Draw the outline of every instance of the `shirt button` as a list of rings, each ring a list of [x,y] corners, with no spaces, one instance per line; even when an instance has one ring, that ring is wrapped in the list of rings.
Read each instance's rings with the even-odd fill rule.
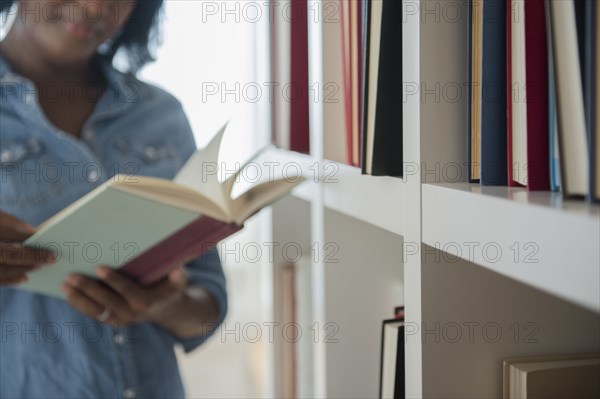
[[[116,344],[122,345],[125,343],[126,339],[125,335],[121,333],[118,333],[114,335],[113,340]]]
[[[94,130],[91,130],[91,129],[84,132],[84,139],[87,141],[91,141],[95,138],[95,134]]]
[[[134,398],[136,397],[136,393],[134,389],[130,388],[126,388],[123,392],[123,397],[126,398]]]
[[[89,182],[96,182],[98,178],[99,173],[98,172],[96,169],[90,169],[87,174],[87,178]]]
[[[0,162],[11,162],[14,158],[13,154],[11,151],[7,150],[4,150],[0,152]]]
[[[144,149],[144,154],[147,160],[152,161],[156,160],[158,155],[156,148],[149,146]]]

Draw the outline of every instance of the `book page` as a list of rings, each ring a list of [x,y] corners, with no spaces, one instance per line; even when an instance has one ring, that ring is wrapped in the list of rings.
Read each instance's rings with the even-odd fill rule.
[[[181,169],[173,180],[174,182],[192,189],[201,193],[215,203],[220,205],[228,216],[230,215],[229,199],[225,192],[223,185],[219,181],[219,152],[223,135],[227,126],[227,122],[219,131],[205,148],[199,150],[194,153]]]
[[[305,179],[300,176],[291,180],[276,180],[261,184],[252,188],[241,195],[232,202],[232,218],[235,223],[242,225],[244,221],[264,207],[270,204],[290,191]]]

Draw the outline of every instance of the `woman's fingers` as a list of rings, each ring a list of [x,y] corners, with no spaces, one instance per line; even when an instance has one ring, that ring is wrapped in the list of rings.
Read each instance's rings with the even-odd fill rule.
[[[56,261],[55,255],[51,252],[46,250],[31,248],[26,248],[21,245],[16,243],[0,242],[0,265],[31,267],[32,268]]]
[[[68,303],[76,309],[90,318],[96,320],[103,315],[108,317],[104,320],[99,320],[101,321],[114,326],[119,326],[120,321],[114,311],[108,307],[95,301],[84,292],[77,288],[65,282],[60,289],[65,293]],[[109,311],[108,316],[106,311]]]
[[[8,275],[0,275],[0,285],[7,285],[18,284],[26,282],[28,280],[26,274],[22,273],[14,273],[16,274]]]
[[[116,315],[119,320],[126,322],[135,321],[135,315],[131,309],[122,297],[111,289],[97,281],[80,275],[73,274],[69,276],[65,282],[70,286],[78,290],[94,302],[105,308],[107,308]]]
[[[21,242],[36,232],[36,228],[20,220],[9,214],[0,211],[0,241],[6,241]]]
[[[97,267],[96,273],[100,279],[122,296],[132,309],[137,312],[142,313],[150,307],[156,299],[147,288],[143,287],[128,277],[107,267]]]

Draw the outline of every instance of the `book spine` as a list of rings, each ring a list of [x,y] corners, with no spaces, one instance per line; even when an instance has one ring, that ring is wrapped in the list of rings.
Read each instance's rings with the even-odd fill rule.
[[[468,87],[467,94],[467,168],[467,178],[469,182],[476,184],[477,180],[473,178],[472,167],[472,129],[472,115],[473,111],[472,107],[473,99],[473,92],[472,88],[473,82],[473,22],[474,14],[473,10],[474,4],[474,0],[469,0],[468,5],[468,9],[467,24],[468,28],[467,39],[468,54],[467,67],[467,83]]]
[[[298,12],[291,22],[291,81],[292,91],[298,91],[291,95],[290,102],[291,109],[290,122],[290,150],[305,153],[309,153],[310,149],[309,136],[309,82],[308,59],[308,10],[306,0],[291,0],[291,9]]]
[[[596,125],[598,116],[594,113],[596,98],[595,99],[598,75],[597,69],[599,66],[595,64],[596,59],[595,48],[597,47],[595,35],[598,30],[596,16],[596,8],[598,5],[596,0],[587,0],[585,3],[585,21],[584,76],[584,95],[586,126],[589,145],[590,172],[589,175],[589,198],[591,202],[600,201],[600,196],[597,195],[596,179],[598,156],[596,149],[598,137],[596,137]]]
[[[505,0],[486,0],[483,4],[483,28],[482,85],[481,108],[481,176],[480,180],[482,185],[507,185],[507,158],[506,149],[507,131],[506,108],[507,101],[506,68],[506,5]]]
[[[338,6],[341,11],[340,17],[341,49],[343,85],[344,118],[345,122],[346,144],[346,164],[352,164],[352,131],[353,127],[352,120],[352,112],[351,57],[350,38],[348,37],[350,13],[349,8],[351,3],[346,0],[339,0]]]
[[[357,60],[358,82],[358,112],[357,139],[358,141],[356,150],[357,162],[356,166],[361,167],[362,141],[361,135],[363,123],[363,115],[362,111],[364,106],[364,64],[365,50],[363,40],[364,35],[363,30],[365,25],[364,16],[365,12],[364,7],[365,0],[356,0],[354,4],[357,10],[358,18],[358,26],[356,32],[358,49],[357,50],[358,55]]]
[[[527,0],[525,4],[525,16],[526,84],[527,127],[527,189],[532,190],[550,190],[549,168],[548,103],[548,57],[546,31],[546,20],[544,0]]]
[[[380,45],[375,118],[375,129],[374,133],[372,175],[377,176],[403,176],[403,134],[402,71],[402,24],[397,22],[402,20],[402,3],[394,0],[384,0],[382,5],[381,38]]]
[[[513,101],[512,78],[512,24],[513,12],[512,0],[506,0],[506,81],[507,88],[506,95],[506,116],[507,120],[506,124],[507,128],[507,140],[506,144],[507,150],[507,178],[509,187],[518,186],[518,185],[513,179],[512,133],[512,107]]]
[[[123,266],[120,271],[143,284],[151,284],[161,279],[171,270],[181,264],[188,262],[201,255],[213,247],[221,240],[239,230],[241,226],[228,224],[205,216],[202,216],[159,243],[140,254]]]
[[[363,84],[363,105],[361,111],[362,118],[361,131],[361,170],[362,174],[367,174],[367,169],[366,160],[367,154],[366,145],[368,125],[368,115],[367,111],[368,107],[369,75],[370,39],[370,28],[371,0],[364,0],[363,5],[363,34],[362,38],[363,42],[363,72],[362,76]]]

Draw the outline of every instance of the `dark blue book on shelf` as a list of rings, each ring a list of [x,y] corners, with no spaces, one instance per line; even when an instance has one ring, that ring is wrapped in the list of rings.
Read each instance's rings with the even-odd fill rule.
[[[506,0],[485,0],[483,4],[483,28],[482,63],[481,130],[481,168],[480,181],[482,185],[506,185],[508,181],[507,174],[507,155],[506,80]]]

